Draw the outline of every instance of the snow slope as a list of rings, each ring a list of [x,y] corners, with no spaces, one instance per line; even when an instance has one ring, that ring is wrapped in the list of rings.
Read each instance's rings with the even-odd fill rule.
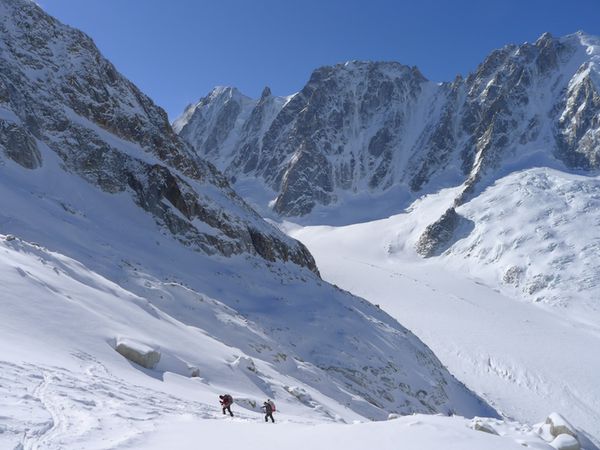
[[[222,421],[215,423],[209,421],[197,422],[190,418],[183,418],[159,427],[156,432],[139,441],[125,447],[141,449],[163,449],[173,445],[183,450],[197,448],[198,442],[221,445],[223,437],[235,432],[235,445],[240,442],[246,450],[256,450],[271,447],[284,450],[299,450],[308,448],[325,449],[361,450],[368,446],[384,450],[403,448],[425,450],[517,450],[525,447],[550,450],[555,448],[542,441],[533,428],[513,423],[504,423],[500,421],[479,421],[479,423],[489,423],[501,436],[473,430],[472,428],[476,422],[454,417],[447,417],[415,415],[385,422],[367,423],[357,423],[349,425],[315,424],[301,424],[293,422],[285,422],[274,427],[264,424]]]
[[[229,342],[225,342],[210,334],[210,327],[190,326],[161,311],[146,300],[101,277],[75,261],[40,247],[15,239],[0,243],[1,253],[3,297],[1,321],[1,365],[3,409],[0,442],[16,443],[21,441],[25,448],[70,448],[89,439],[103,440],[106,447],[115,446],[151,429],[157,420],[170,415],[192,414],[197,418],[214,417],[218,410],[215,399],[224,391],[230,391],[236,399],[237,413],[245,418],[255,407],[242,401],[274,397],[290,417],[297,415],[323,420],[353,420],[361,417],[344,406],[300,382],[301,375],[286,377],[281,372],[305,371],[307,376],[316,375],[308,362],[299,367],[280,353],[280,361],[252,359],[239,347],[253,345],[252,334],[262,333],[263,352],[270,353],[264,343],[274,345],[259,327],[216,300],[196,295],[194,310],[182,301],[171,308],[185,315],[194,312],[195,318],[228,328]],[[114,351],[115,341],[124,338],[157,348],[163,354],[155,371],[147,370],[129,362]],[[189,378],[191,367],[199,369],[199,378]],[[172,294],[184,288],[171,283]],[[323,379],[321,384],[325,389],[329,383]],[[303,402],[297,401],[296,396],[303,396]]]
[[[0,320],[0,396],[2,403],[0,422],[0,449],[154,449],[175,448],[186,449],[223,444],[223,436],[234,436],[230,444],[253,448],[275,445],[281,449],[318,448],[363,448],[367,440],[383,450],[397,448],[399,444],[422,449],[515,449],[526,443],[528,447],[551,450],[539,426],[495,419],[415,415],[379,423],[364,423],[366,419],[338,401],[299,381],[298,372],[311,369],[307,362],[294,371],[289,361],[274,362],[246,356],[243,350],[245,335],[233,340],[239,347],[222,342],[200,327],[190,326],[165,313],[146,300],[105,279],[74,260],[11,236],[0,236],[0,275],[4,290]],[[116,339],[142,343],[162,352],[156,370],[145,369],[124,359],[113,349]],[[244,319],[216,300],[203,297],[198,308],[206,314],[215,314],[220,322],[258,332],[256,325]],[[267,396],[277,401],[276,425],[265,424],[257,404]],[[234,396],[234,418],[224,417],[216,404],[216,397],[226,390]],[[319,373],[312,371],[324,391],[329,383]],[[191,366],[199,369],[199,377],[188,377]],[[190,305],[178,304],[188,314]],[[287,366],[287,374],[282,372],[281,365]],[[482,426],[489,432],[475,431]]]
[[[548,409],[558,410],[598,442],[600,438],[600,359],[598,351],[600,347],[600,285],[598,253],[600,210],[598,203],[599,179],[540,168],[512,174],[498,181],[477,197],[456,209],[462,220],[452,244],[439,256],[424,260],[415,253],[414,246],[424,228],[452,202],[457,189],[448,189],[415,202],[405,213],[381,220],[343,227],[301,227],[289,223],[284,226],[293,236],[303,241],[315,256],[324,278],[380,306],[407,326],[425,341],[451,370],[504,414],[529,423],[541,417]]]
[[[170,129],[165,114],[103,58],[89,38],[47,16],[36,4],[23,0],[0,0],[0,58],[4,67],[0,77],[0,321],[0,445],[12,449],[117,448],[145,445],[155,431],[158,441],[200,427],[218,430],[216,397],[227,390],[236,398],[235,409],[242,434],[250,422],[261,420],[258,403],[269,396],[279,404],[282,419],[298,425],[294,433],[303,433],[316,423],[350,423],[357,420],[385,419],[390,412],[493,417],[484,420],[508,431],[507,449],[520,437],[547,448],[536,427],[495,422],[496,412],[457,380],[416,336],[379,308],[321,280],[307,249],[266,223],[230,189],[226,180],[208,163],[194,154]],[[470,449],[489,438],[470,430],[470,422],[460,418],[426,417],[416,434],[410,434],[411,422],[399,421],[408,439],[423,440],[427,446],[445,446],[450,435]],[[125,360],[117,350],[124,344],[161,356],[150,370]],[[341,427],[323,431],[333,441]]]
[[[298,448],[300,435],[310,433],[315,442],[336,441],[350,432],[360,442],[364,442],[364,424],[357,428],[322,427],[322,423],[357,422],[369,419],[349,408],[348,402],[361,402],[356,396],[349,396],[344,402],[325,375],[307,362],[293,361],[280,351],[273,360],[268,356],[283,348],[269,349],[264,343],[276,346],[262,328],[216,300],[196,294],[194,303],[186,303],[180,292],[190,290],[172,282],[161,288],[162,295],[179,293],[179,299],[170,299],[172,315],[166,314],[147,300],[98,275],[74,260],[9,235],[0,237],[0,272],[3,289],[2,312],[0,318],[0,396],[4,402],[0,419],[0,448],[14,449],[113,448],[165,448],[175,442],[179,448],[196,448],[199,442],[218,443],[226,430],[238,432],[252,443],[265,439],[257,404],[266,397],[275,398],[278,405],[277,421],[285,424],[275,440],[284,448]],[[514,448],[514,440],[534,441],[541,448],[547,448],[534,427],[487,419],[481,421],[509,431],[507,439],[492,441],[484,433],[471,431],[474,424],[465,419],[424,416],[401,421],[405,425],[397,432],[393,422],[386,426],[381,448],[387,448],[396,436],[430,447],[475,449],[484,444],[490,448]],[[129,362],[113,350],[117,341],[135,342],[161,351],[161,358],[154,371]],[[225,391],[232,393],[236,417],[226,424],[217,421],[222,415],[216,404],[217,395]],[[259,333],[263,340],[262,356],[247,356]],[[180,316],[194,316],[197,322],[192,326],[174,317],[178,311]],[[218,326],[227,328],[228,343],[218,336]],[[191,368],[198,369],[199,377],[190,377]]]
[[[199,328],[227,345],[241,348],[245,355],[274,363],[277,371],[284,373],[295,372],[297,377],[366,417],[383,418],[390,412],[434,412],[461,411],[467,415],[492,413],[446,372],[434,355],[413,335],[388,316],[367,303],[324,282],[310,270],[291,263],[275,262],[267,264],[259,257],[250,255],[226,257],[215,255],[206,255],[182,244],[153,221],[152,217],[135,205],[129,196],[104,193],[75,175],[62,172],[57,157],[47,148],[43,153],[45,164],[33,178],[30,171],[9,160],[0,168],[0,193],[3,207],[0,213],[1,232],[17,235],[29,242],[36,242],[73,258],[97,274],[121,286],[188,326]],[[228,311],[225,315],[217,308],[213,311],[211,298]],[[21,298],[16,287],[12,294]],[[267,385],[280,382],[268,381]]]

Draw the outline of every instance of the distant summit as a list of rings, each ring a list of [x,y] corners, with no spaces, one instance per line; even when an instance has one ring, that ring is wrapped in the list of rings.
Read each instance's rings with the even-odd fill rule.
[[[509,45],[493,52],[465,80],[458,76],[453,82],[435,83],[427,80],[418,69],[393,62],[352,61],[315,70],[304,88],[290,100],[268,96],[254,102],[231,89],[215,91],[187,110],[175,123],[176,131],[193,146],[198,154],[206,157],[232,178],[258,177],[269,192],[275,192],[274,211],[283,216],[305,216],[316,208],[336,209],[357,196],[396,192],[397,211],[406,205],[406,200],[444,187],[463,186],[455,201],[459,204],[509,169],[539,164],[588,171],[600,168],[599,39],[581,32],[559,38],[544,33],[534,44]]]

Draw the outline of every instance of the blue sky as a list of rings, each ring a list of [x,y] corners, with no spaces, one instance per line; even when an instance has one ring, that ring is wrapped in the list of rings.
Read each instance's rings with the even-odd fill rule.
[[[600,36],[600,0],[520,0],[492,1],[456,0],[452,1],[432,0],[405,1],[399,0],[167,0],[37,0],[44,9],[62,21],[81,29],[92,37],[102,52],[127,76],[169,113],[171,119],[176,118],[187,104],[203,96],[215,85],[235,85],[249,96],[258,96],[265,85],[270,86],[275,95],[288,95],[301,89],[314,68],[348,60],[392,60],[419,67],[427,78],[437,81],[451,80],[458,74],[468,74],[492,50],[506,44],[533,41],[546,30],[557,36],[581,30]]]

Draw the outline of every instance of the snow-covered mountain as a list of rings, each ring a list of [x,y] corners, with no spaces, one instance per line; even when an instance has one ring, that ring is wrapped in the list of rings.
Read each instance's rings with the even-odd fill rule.
[[[449,83],[432,83],[416,70],[396,63],[354,62],[316,69],[307,85],[297,94],[288,98],[275,98],[266,90],[259,102],[248,99],[233,88],[219,88],[190,108],[175,123],[176,131],[230,176],[239,192],[265,215],[268,200],[279,217],[303,215],[292,220],[307,224],[349,224],[383,218],[407,210],[416,200],[448,188],[454,194],[425,215],[430,222],[418,227],[419,239],[413,242],[419,254],[428,257],[449,253],[475,276],[493,271],[494,283],[508,289],[516,288],[517,296],[557,304],[571,303],[577,297],[590,306],[599,293],[600,273],[593,248],[600,237],[595,231],[597,198],[594,175],[598,174],[600,141],[600,39],[580,32],[557,39],[545,33],[534,44],[509,45],[492,53],[472,74]],[[510,194],[512,213],[534,212],[553,216],[549,222],[532,218],[529,228],[516,216],[508,226],[495,203],[496,197],[481,194],[512,173],[521,180]],[[472,200],[489,202],[488,214],[477,219],[465,215]],[[585,229],[589,242],[572,243],[559,229],[569,222],[569,231]],[[549,168],[547,183],[540,179],[539,167]],[[481,221],[491,223],[484,235],[479,232]],[[544,203],[546,212],[530,208]],[[584,176],[573,184],[570,175]]]
[[[1,127],[2,131],[0,143],[4,156],[33,171],[43,165],[41,145],[47,145],[59,155],[62,168],[71,173],[75,173],[106,192],[129,194],[137,205],[149,212],[162,227],[184,243],[205,252],[227,255],[245,253],[258,254],[269,260],[290,260],[315,270],[314,262],[303,246],[287,238],[270,227],[233,192],[224,178],[207,162],[195,156],[185,144],[172,133],[165,113],[131,83],[119,74],[109,61],[101,56],[90,38],[78,31],[61,25],[31,4],[7,0],[2,3],[2,35],[0,59],[3,69],[0,75]]]
[[[445,187],[463,185],[455,201],[459,205],[474,192],[516,167],[529,167],[541,164],[572,169],[592,170],[598,168],[598,131],[600,124],[599,66],[600,40],[580,32],[557,39],[546,33],[533,44],[509,45],[490,54],[478,68],[465,79],[458,77],[452,82],[436,83],[429,81],[415,68],[387,62],[350,62],[315,70],[306,86],[299,93],[287,98],[272,97],[267,88],[259,101],[250,100],[233,88],[218,88],[194,105],[190,105],[173,126],[177,132],[233,179],[259,177],[276,198],[272,206],[277,213],[287,216],[303,216],[319,206],[342,207],[367,194],[371,196],[389,193],[385,200],[396,213],[418,196]]]
[[[213,417],[216,394],[230,390],[244,414],[257,416],[257,400],[271,396],[293,417],[338,421],[386,418],[391,411],[496,416],[496,412],[455,379],[418,338],[379,308],[321,280],[312,257],[304,246],[264,221],[229,186],[228,182],[211,164],[198,157],[170,128],[165,113],[103,58],[90,38],[46,15],[40,7],[28,0],[0,0],[0,292],[0,387],[3,405],[0,421],[0,443],[17,448],[68,448],[105,437],[106,430],[120,429],[111,445],[123,444],[152,427],[154,418],[188,412]],[[159,358],[150,370],[129,362],[115,351],[122,346]]]

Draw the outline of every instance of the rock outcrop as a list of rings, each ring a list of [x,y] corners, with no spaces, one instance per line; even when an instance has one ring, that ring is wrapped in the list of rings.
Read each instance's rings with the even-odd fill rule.
[[[417,252],[423,256],[429,257],[439,254],[441,249],[449,243],[459,224],[460,219],[454,208],[450,208],[435,222],[429,225],[420,237],[416,245]]]
[[[556,437],[561,434],[567,434],[573,437],[578,437],[575,429],[564,417],[557,413],[552,413],[546,418],[545,424],[549,425],[549,430],[552,436]]]
[[[114,66],[101,55],[91,39],[83,33],[62,24],[43,12],[35,3],[23,0],[3,0],[0,4],[0,122],[0,153],[28,169],[34,169],[42,165],[41,143],[57,154],[66,170],[80,176],[103,191],[131,195],[135,202],[153,216],[157,224],[185,244],[208,254],[232,255],[246,253],[260,256],[270,261],[289,261],[317,272],[313,258],[303,245],[289,238],[261,219],[230,187],[226,179],[208,162],[197,156],[187,144],[174,133],[163,110],[116,70]],[[220,142],[219,132],[214,130],[215,146]]]
[[[41,166],[42,160],[35,138],[24,128],[8,121],[0,120],[0,146],[6,156],[23,167],[29,169],[35,169]]]

